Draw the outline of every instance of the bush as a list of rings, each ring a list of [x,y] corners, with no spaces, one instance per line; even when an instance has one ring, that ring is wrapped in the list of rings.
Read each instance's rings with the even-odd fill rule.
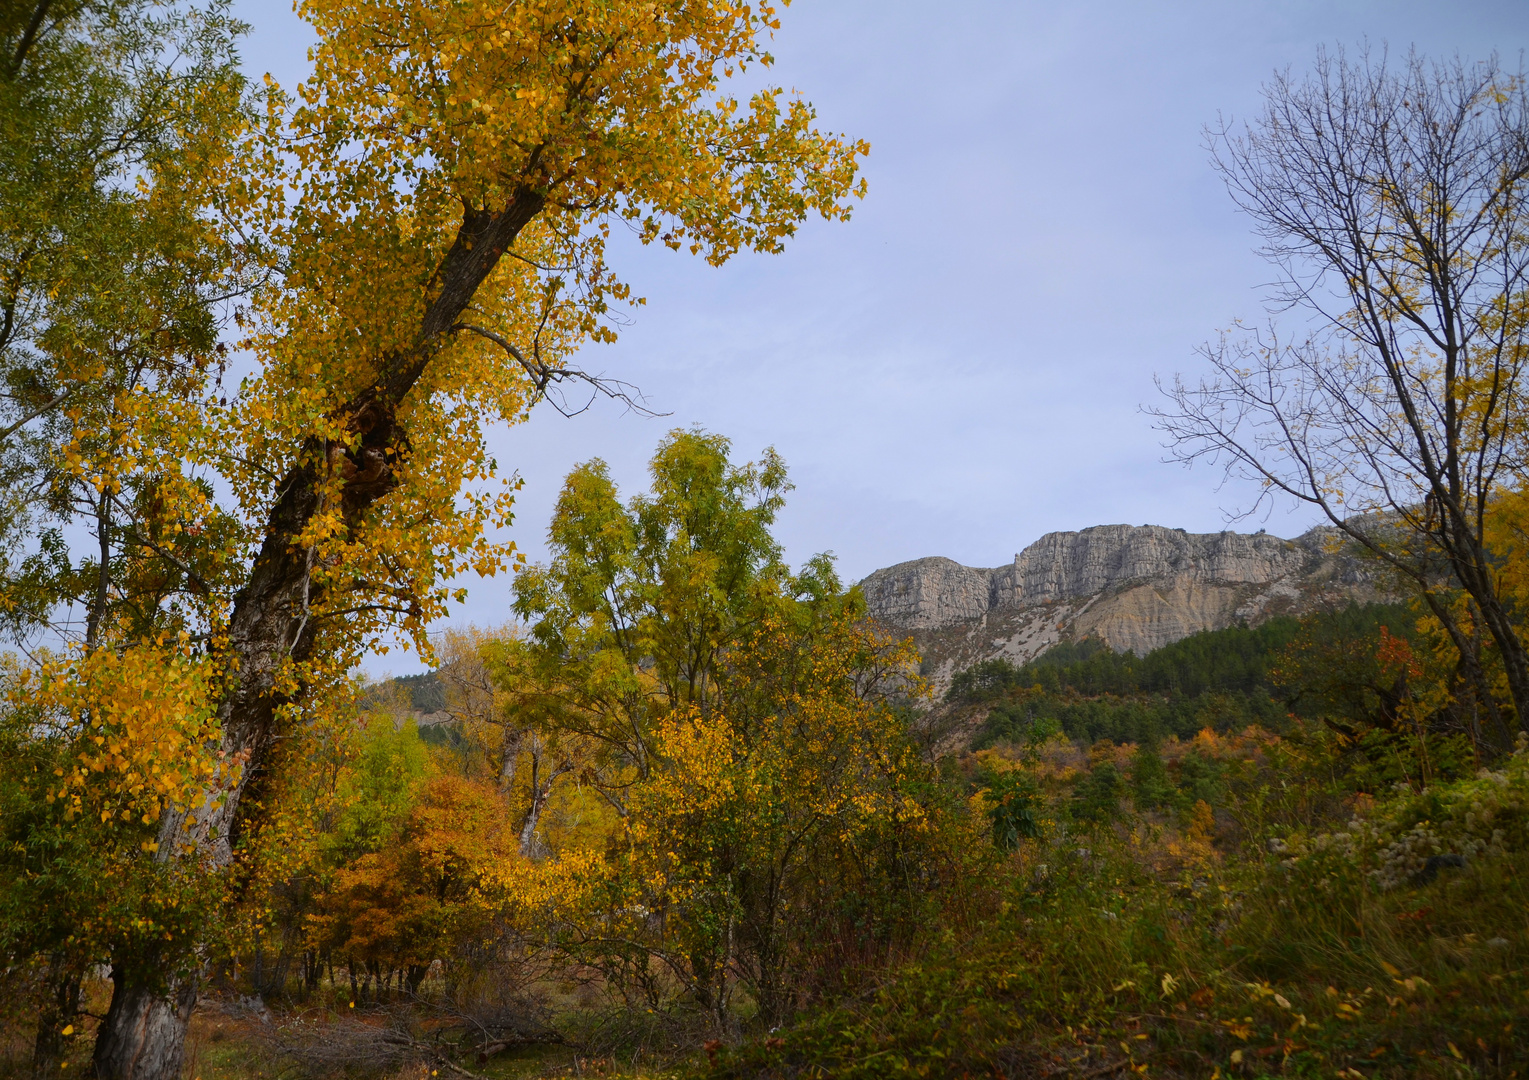
[[[972,937],[948,939],[941,949],[906,967],[871,999],[808,1018],[793,1028],[718,1055],[707,1075],[734,1080],[813,1075],[855,1078],[1126,1074],[1126,1070],[1165,1076],[1499,1077],[1522,1076],[1529,1065],[1529,1045],[1520,1032],[1529,979],[1523,910],[1529,905],[1529,753],[1521,753],[1500,769],[1424,792],[1353,803],[1363,811],[1356,826],[1275,840],[1254,832],[1241,850],[1225,844],[1198,857],[1192,873],[1157,873],[1144,856],[1144,825],[1097,827],[1085,851],[1060,834],[1016,854],[999,914]],[[1202,762],[1219,766],[1222,796],[1250,821],[1267,809],[1267,791],[1314,787],[1340,767],[1344,754],[1269,745],[1252,775],[1200,753]],[[1105,806],[1113,763],[1104,761],[1076,781],[1073,805]],[[1427,855],[1471,851],[1463,865],[1426,875]]]
[[[1070,807],[1072,817],[1080,821],[1098,823],[1112,820],[1119,815],[1119,802],[1125,790],[1118,768],[1112,762],[1102,762],[1094,767],[1077,785]]]

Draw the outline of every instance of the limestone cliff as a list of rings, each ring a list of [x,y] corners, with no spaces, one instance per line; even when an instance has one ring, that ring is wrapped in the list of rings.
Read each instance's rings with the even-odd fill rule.
[[[941,557],[917,559],[874,572],[861,582],[870,614],[890,628],[911,633],[925,656],[925,672],[941,689],[956,670],[998,656],[1022,663],[1062,639],[1095,636],[1116,650],[1142,654],[1196,632],[1245,622],[1255,624],[1280,613],[1302,613],[1323,604],[1382,599],[1386,593],[1376,568],[1339,546],[1332,530],[1316,528],[1294,540],[1229,532],[1198,534],[1157,526],[1107,525],[1074,532],[1050,532],[1015,556],[1011,564],[991,569],[971,568]]]

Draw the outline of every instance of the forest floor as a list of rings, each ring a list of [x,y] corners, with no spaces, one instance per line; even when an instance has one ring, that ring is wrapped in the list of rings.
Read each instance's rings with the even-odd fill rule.
[[[224,999],[212,994],[201,1001],[187,1030],[184,1080],[288,1080],[328,1074],[328,1070],[316,1070],[278,1048],[272,1036],[299,1016],[321,1032],[329,1026],[349,1036],[360,1023],[386,1030],[394,1016],[384,1011],[364,1011],[360,1017],[310,1010],[291,1014],[275,1013],[268,1022],[249,1011],[243,998]],[[672,1076],[698,1067],[706,1060],[699,1048],[691,1055],[667,1055],[661,1064],[632,1060],[631,1055],[600,1055],[571,1045],[535,1044],[509,1048],[480,1061],[470,1054],[460,1056],[466,1067],[448,1059],[425,1060],[420,1057],[382,1068],[362,1060],[331,1075],[371,1076],[394,1080],[444,1080],[482,1077],[491,1080],[536,1080],[540,1078],[589,1077],[635,1080]],[[19,1080],[30,1077],[30,1048],[25,1039],[23,1025],[14,1025],[0,1048],[0,1078]],[[76,1046],[62,1075],[90,1076],[89,1053],[95,1022],[87,1021],[81,1028]],[[87,998],[106,997],[110,984],[103,982],[89,988]]]

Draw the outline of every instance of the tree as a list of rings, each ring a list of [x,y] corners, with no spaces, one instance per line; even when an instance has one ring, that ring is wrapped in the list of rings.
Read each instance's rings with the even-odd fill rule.
[[[210,920],[190,920],[202,863],[156,864],[144,854],[157,815],[191,796],[146,801],[151,778],[208,778],[205,658],[180,633],[205,627],[222,573],[229,520],[205,513],[211,491],[204,478],[182,473],[180,422],[222,370],[218,305],[243,288],[232,237],[214,228],[204,210],[245,116],[245,92],[232,49],[240,28],[220,2],[200,7],[146,0],[40,0],[0,10],[0,587],[0,624],[9,639],[28,647],[46,629],[76,648],[64,657],[39,656],[5,709],[8,751],[0,765],[0,786],[7,790],[0,826],[7,840],[3,939],[7,963],[46,959],[49,1002],[40,1012],[33,1069],[44,1076],[59,1068],[64,1031],[74,1023],[83,973],[108,960],[125,967],[148,940],[182,942]],[[196,669],[200,690],[179,700],[145,693],[148,686],[187,692],[186,670]],[[72,780],[68,795],[39,781],[59,769]],[[70,527],[91,537],[83,553],[65,540]],[[175,735],[194,716],[196,739]]]
[[[300,964],[305,992],[317,987],[322,963],[335,961],[328,941],[314,936],[311,923],[341,872],[392,843],[431,773],[430,754],[408,714],[406,701],[390,700],[371,689],[363,710],[343,709],[316,716],[291,733],[269,764],[270,780],[258,791],[259,804],[249,806],[250,824],[241,837],[236,879],[240,896],[230,947],[235,961],[242,961],[258,993],[283,995],[291,969]]]
[[[550,565],[523,570],[516,579],[516,613],[532,628],[526,641],[501,643],[496,658],[502,687],[515,689],[505,704],[539,726],[587,743],[597,787],[619,815],[628,813],[623,793],[632,780],[647,778],[652,768],[654,730],[671,710],[693,705],[706,710],[716,703],[724,656],[774,602],[815,586],[813,569],[799,583],[790,572],[770,530],[788,487],[784,464],[772,450],[758,463],[732,466],[726,438],[701,432],[674,431],[661,443],[650,465],[652,492],[623,507],[605,464],[597,460],[579,466],[567,478],[549,529]]]
[[[201,9],[144,0],[12,4],[0,18],[0,412],[0,472],[8,505],[0,520],[0,617],[13,640],[25,641],[45,625],[92,648],[120,629],[134,642],[197,622],[179,605],[201,606],[220,572],[216,543],[193,543],[180,525],[210,492],[193,477],[182,476],[177,421],[223,368],[217,306],[244,285],[234,265],[236,247],[202,212],[244,117],[244,81],[236,70],[232,44],[241,28],[218,2]],[[82,523],[95,541],[75,559],[61,529]],[[212,520],[199,533],[203,541],[226,541],[227,523]]]
[[[865,623],[859,593],[842,591],[829,559],[819,556],[798,573],[789,572],[770,529],[788,486],[783,462],[769,451],[758,465],[733,466],[725,438],[677,430],[664,439],[651,464],[652,490],[623,506],[602,462],[587,463],[569,475],[550,530],[552,562],[519,574],[516,610],[531,627],[528,637],[503,643],[495,660],[504,699],[531,731],[559,749],[563,782],[597,789],[613,812],[600,843],[549,844],[548,858],[519,867],[513,891],[546,902],[528,917],[544,921],[569,953],[655,1005],[676,985],[726,1030],[734,986],[746,986],[763,1019],[781,1022],[829,965],[853,966],[852,945],[885,955],[910,929],[918,897],[938,884],[948,823],[939,816],[899,702],[917,688],[912,651]]]
[[[1529,274],[1529,104],[1523,75],[1505,72],[1496,61],[1429,63],[1413,53],[1404,62],[1321,53],[1311,77],[1299,83],[1282,74],[1266,86],[1262,117],[1241,130],[1225,124],[1209,133],[1215,162],[1238,206],[1253,218],[1265,242],[1263,253],[1278,270],[1275,307],[1311,316],[1297,331],[1233,332],[1205,350],[1215,376],[1192,386],[1176,379],[1157,417],[1180,461],[1217,460],[1229,471],[1319,509],[1345,537],[1363,546],[1408,582],[1451,636],[1475,695],[1496,717],[1483,736],[1505,750],[1511,742],[1469,628],[1450,607],[1449,589],[1461,588],[1500,658],[1517,723],[1529,726],[1529,657],[1498,583],[1486,525],[1493,499],[1521,477],[1524,459],[1523,375]]]
[[[506,626],[494,632],[472,628],[446,631],[436,652],[442,662],[436,673],[443,690],[445,710],[461,737],[469,768],[476,768],[492,776],[501,793],[512,789],[524,749],[538,757],[536,746],[525,747],[526,733],[523,723],[502,700],[487,658],[499,641],[513,638],[517,630]]]
[[[459,777],[444,774],[428,780],[386,844],[339,867],[332,887],[320,899],[314,926],[324,948],[347,958],[353,985],[361,964],[380,987],[393,972],[401,972],[400,988],[414,995],[433,961],[450,962],[469,946],[487,938],[494,911],[481,886],[491,867],[514,856],[503,808],[493,788]]]
[[[512,552],[483,538],[484,524],[507,518],[511,491],[462,490],[494,477],[481,432],[486,420],[520,420],[533,403],[575,383],[618,396],[625,391],[565,364],[580,341],[611,339],[607,305],[629,296],[602,259],[612,224],[720,264],[741,248],[777,252],[808,212],[845,218],[864,146],[818,133],[810,106],[766,89],[743,105],[722,93],[722,81],[748,65],[770,63],[760,41],[776,24],[774,7],[687,0],[658,3],[552,0],[496,8],[409,0],[308,0],[299,8],[318,30],[314,74],[293,100],[269,85],[267,118],[224,171],[214,204],[230,232],[246,237],[265,277],[241,317],[257,370],[226,408],[203,399],[200,413],[177,417],[185,468],[212,469],[235,495],[234,570],[204,633],[229,678],[218,708],[220,754],[244,769],[215,778],[222,796],[164,816],[158,853],[168,860],[187,850],[222,866],[231,860],[246,786],[264,773],[273,740],[305,710],[346,689],[344,674],[360,651],[394,629],[417,637],[444,605],[453,573],[502,569]],[[106,1078],[175,1077],[195,978],[149,979],[140,972],[120,980],[96,1044],[95,1069]]]

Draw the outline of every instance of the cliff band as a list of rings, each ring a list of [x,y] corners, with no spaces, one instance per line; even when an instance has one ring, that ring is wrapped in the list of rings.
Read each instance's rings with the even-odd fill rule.
[[[1321,606],[1388,599],[1380,570],[1341,545],[1335,529],[1316,528],[1291,541],[1270,535],[1229,532],[1197,534],[1159,526],[1105,525],[1074,532],[1050,532],[1015,556],[1012,564],[990,569],[968,567],[942,557],[921,558],[876,571],[861,582],[870,615],[895,631],[910,633],[923,654],[925,675],[942,691],[955,672],[986,659],[1001,657],[1020,664],[1061,640],[1097,637],[1113,649],[1143,654],[1197,632],[1242,623],[1254,625],[1278,614],[1302,614]]]

